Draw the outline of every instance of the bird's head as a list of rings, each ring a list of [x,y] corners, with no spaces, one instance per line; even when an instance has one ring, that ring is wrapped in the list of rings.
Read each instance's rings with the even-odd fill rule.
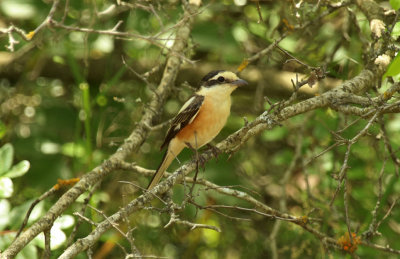
[[[201,90],[206,91],[212,90],[213,88],[222,90],[230,92],[229,93],[229,94],[238,87],[245,86],[248,84],[245,80],[241,79],[234,73],[229,71],[221,70],[215,70],[217,71],[212,71],[210,72],[202,78],[200,86],[201,86]]]

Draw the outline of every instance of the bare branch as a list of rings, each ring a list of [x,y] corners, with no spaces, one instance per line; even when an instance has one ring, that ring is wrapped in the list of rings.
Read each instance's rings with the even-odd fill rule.
[[[43,217],[24,232],[5,250],[3,254],[6,258],[15,256],[23,247],[42,231],[52,225],[55,219],[85,191],[88,187],[93,185],[102,179],[106,175],[113,171],[124,158],[140,147],[150,130],[144,125],[152,125],[153,119],[158,116],[156,112],[160,110],[175,79],[180,67],[182,61],[180,57],[172,54],[168,59],[163,76],[156,91],[153,95],[149,107],[145,112],[141,120],[138,124],[136,128],[131,134],[112,156],[102,164],[93,169],[92,171],[84,175],[78,183],[61,197],[50,209]],[[177,53],[182,52],[186,45],[189,37],[191,25],[193,21],[191,14],[197,11],[197,6],[189,5],[185,11],[185,15],[189,17],[186,22],[177,30],[177,37],[172,48],[172,53]]]

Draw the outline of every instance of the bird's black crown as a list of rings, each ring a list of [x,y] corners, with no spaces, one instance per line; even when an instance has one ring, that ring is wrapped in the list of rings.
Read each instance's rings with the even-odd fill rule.
[[[200,83],[201,86],[205,86],[207,87],[216,83],[222,83],[216,80],[209,80],[212,78],[216,75],[220,73],[226,71],[224,70],[214,70],[205,75],[202,79]]]

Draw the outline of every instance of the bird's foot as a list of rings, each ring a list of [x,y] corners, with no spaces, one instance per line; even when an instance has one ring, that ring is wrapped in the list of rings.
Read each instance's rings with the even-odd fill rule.
[[[202,168],[204,172],[205,168],[205,165],[207,160],[202,156],[200,155],[197,156],[196,155],[194,159],[196,159],[197,166],[198,168]]]
[[[196,169],[195,174],[193,180],[193,184],[190,190],[190,195],[192,194],[194,187],[196,183],[199,168],[203,168],[203,172],[205,168],[206,159],[203,156],[199,155],[198,150],[194,148],[193,147],[189,142],[185,142],[186,145],[195,152],[192,159],[196,162]]]
[[[200,155],[199,154],[197,149],[192,146],[189,142],[185,142],[185,143],[189,149],[193,150],[194,152],[193,157],[192,155],[192,160],[196,161],[196,168],[203,168],[204,170],[206,159]]]
[[[203,156],[199,154],[197,150],[195,150],[195,152],[192,156],[192,160],[196,162],[196,170],[199,170],[197,169],[202,168],[204,172],[205,166],[205,165],[207,161]]]
[[[219,154],[223,152],[220,149],[213,145],[209,143],[208,142],[207,146],[210,151],[211,149],[211,151],[218,162],[218,160]]]

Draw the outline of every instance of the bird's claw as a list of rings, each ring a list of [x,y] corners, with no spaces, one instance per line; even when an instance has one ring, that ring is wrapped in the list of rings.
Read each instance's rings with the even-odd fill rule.
[[[198,167],[203,169],[204,171],[205,169],[206,159],[202,156],[201,155],[197,157],[194,158],[197,159],[198,165]]]
[[[196,164],[198,168],[203,168],[204,171],[205,167],[206,160],[203,156],[199,155],[198,150],[194,148],[193,147],[189,142],[186,142],[184,143],[188,146],[187,147],[194,151],[194,153],[192,157],[192,159],[196,161]]]
[[[216,159],[217,161],[218,159],[219,154],[222,152],[219,148],[218,148],[215,146],[211,144],[207,144],[208,149],[211,150],[211,151]]]

